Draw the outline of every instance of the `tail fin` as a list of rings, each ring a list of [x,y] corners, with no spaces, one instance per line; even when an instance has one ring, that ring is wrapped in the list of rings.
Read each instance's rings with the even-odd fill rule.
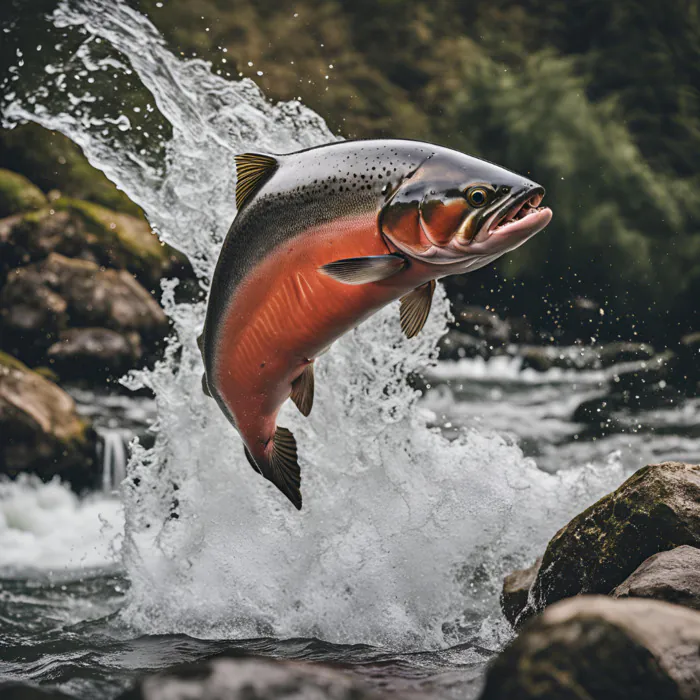
[[[254,459],[250,452],[246,449],[246,456],[252,467],[270,481],[290,500],[297,510],[302,510],[302,496],[300,490],[300,469],[298,464],[296,440],[290,430],[278,426],[272,441],[272,446],[267,463]]]

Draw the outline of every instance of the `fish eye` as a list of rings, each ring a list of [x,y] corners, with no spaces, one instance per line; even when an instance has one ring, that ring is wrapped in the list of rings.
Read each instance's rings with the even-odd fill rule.
[[[487,202],[489,193],[485,188],[481,187],[472,187],[467,193],[467,198],[470,204],[474,207],[478,208],[484,206]]]

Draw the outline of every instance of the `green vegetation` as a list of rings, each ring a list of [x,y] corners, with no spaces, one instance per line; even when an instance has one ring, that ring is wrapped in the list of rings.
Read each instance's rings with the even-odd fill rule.
[[[547,231],[491,268],[447,283],[453,298],[489,305],[504,314],[523,314],[554,333],[574,296],[590,297],[604,305],[603,333],[612,336],[676,336],[700,326],[700,172],[700,0],[668,0],[662,6],[651,0],[471,0],[299,0],[293,3],[264,0],[128,0],[152,19],[173,49],[185,58],[196,56],[210,60],[214,71],[231,78],[252,77],[273,100],[299,99],[320,113],[334,130],[347,137],[391,136],[432,140],[527,173],[545,186],[556,217]],[[76,146],[33,126],[0,134],[0,163],[29,177],[46,192],[52,189],[126,213],[139,213],[136,207],[85,162]]]
[[[650,0],[558,0],[474,0],[465,4],[450,0],[302,0],[293,4],[267,0],[173,0],[160,9],[154,0],[142,0],[139,4],[182,55],[207,57],[222,74],[251,76],[274,100],[298,97],[325,117],[333,129],[349,137],[392,136],[433,140],[525,172],[546,186],[555,217],[549,230],[499,263],[498,274],[487,271],[448,283],[453,296],[494,306],[503,313],[524,313],[553,330],[573,296],[589,296],[606,306],[607,334],[674,335],[699,324],[700,277],[700,1],[669,0],[662,7]]]

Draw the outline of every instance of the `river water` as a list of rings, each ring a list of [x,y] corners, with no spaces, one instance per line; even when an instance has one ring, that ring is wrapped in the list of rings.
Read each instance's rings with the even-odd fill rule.
[[[102,490],[79,498],[59,483],[39,484],[29,479],[0,485],[0,678],[50,685],[81,698],[114,697],[141,673],[232,648],[265,655],[343,663],[375,685],[394,692],[413,690],[428,697],[476,697],[487,660],[510,639],[510,632],[497,611],[502,574],[537,557],[557,528],[648,460],[700,457],[700,440],[692,432],[697,402],[632,418],[627,432],[595,440],[569,419],[578,402],[602,392],[603,371],[523,371],[517,357],[438,362],[436,343],[447,327],[450,305],[439,291],[426,329],[413,341],[401,337],[394,305],[340,340],[317,363],[315,412],[307,420],[285,407],[280,420],[298,436],[306,506],[297,514],[270,485],[250,472],[236,435],[201,389],[201,363],[195,343],[204,317],[204,303],[177,303],[175,282],[164,282],[162,301],[175,329],[162,363],[124,379],[125,390],[151,389],[153,401],[74,392],[82,411],[94,416],[102,435],[106,470]],[[214,74],[206,63],[173,56],[147,18],[125,5],[111,0],[69,0],[32,26],[32,46],[18,24],[4,38],[18,41],[16,63],[3,90],[5,124],[29,120],[64,133],[82,146],[87,156],[144,209],[159,237],[188,254],[205,290],[222,240],[235,212],[233,155],[246,150],[285,152],[334,140],[321,118],[298,103],[270,104],[252,82]],[[408,374],[421,374],[429,386],[423,395],[405,382]],[[121,449],[133,433],[127,465]]]

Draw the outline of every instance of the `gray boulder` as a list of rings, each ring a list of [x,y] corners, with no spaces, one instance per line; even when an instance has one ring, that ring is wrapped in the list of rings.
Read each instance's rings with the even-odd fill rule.
[[[612,596],[619,598],[637,597],[642,598],[650,598],[678,604],[700,611],[700,549],[685,544],[670,550],[656,554],[646,560],[622,583],[614,589]]]
[[[555,604],[537,618],[527,623],[518,637],[489,667],[481,700],[690,700],[700,697],[700,612],[662,602],[636,599],[618,600],[597,596],[582,596]]]
[[[118,700],[364,700],[381,697],[370,691],[351,675],[340,670],[309,663],[257,658],[215,658],[210,660],[184,664],[142,679],[136,687],[119,696]]]

